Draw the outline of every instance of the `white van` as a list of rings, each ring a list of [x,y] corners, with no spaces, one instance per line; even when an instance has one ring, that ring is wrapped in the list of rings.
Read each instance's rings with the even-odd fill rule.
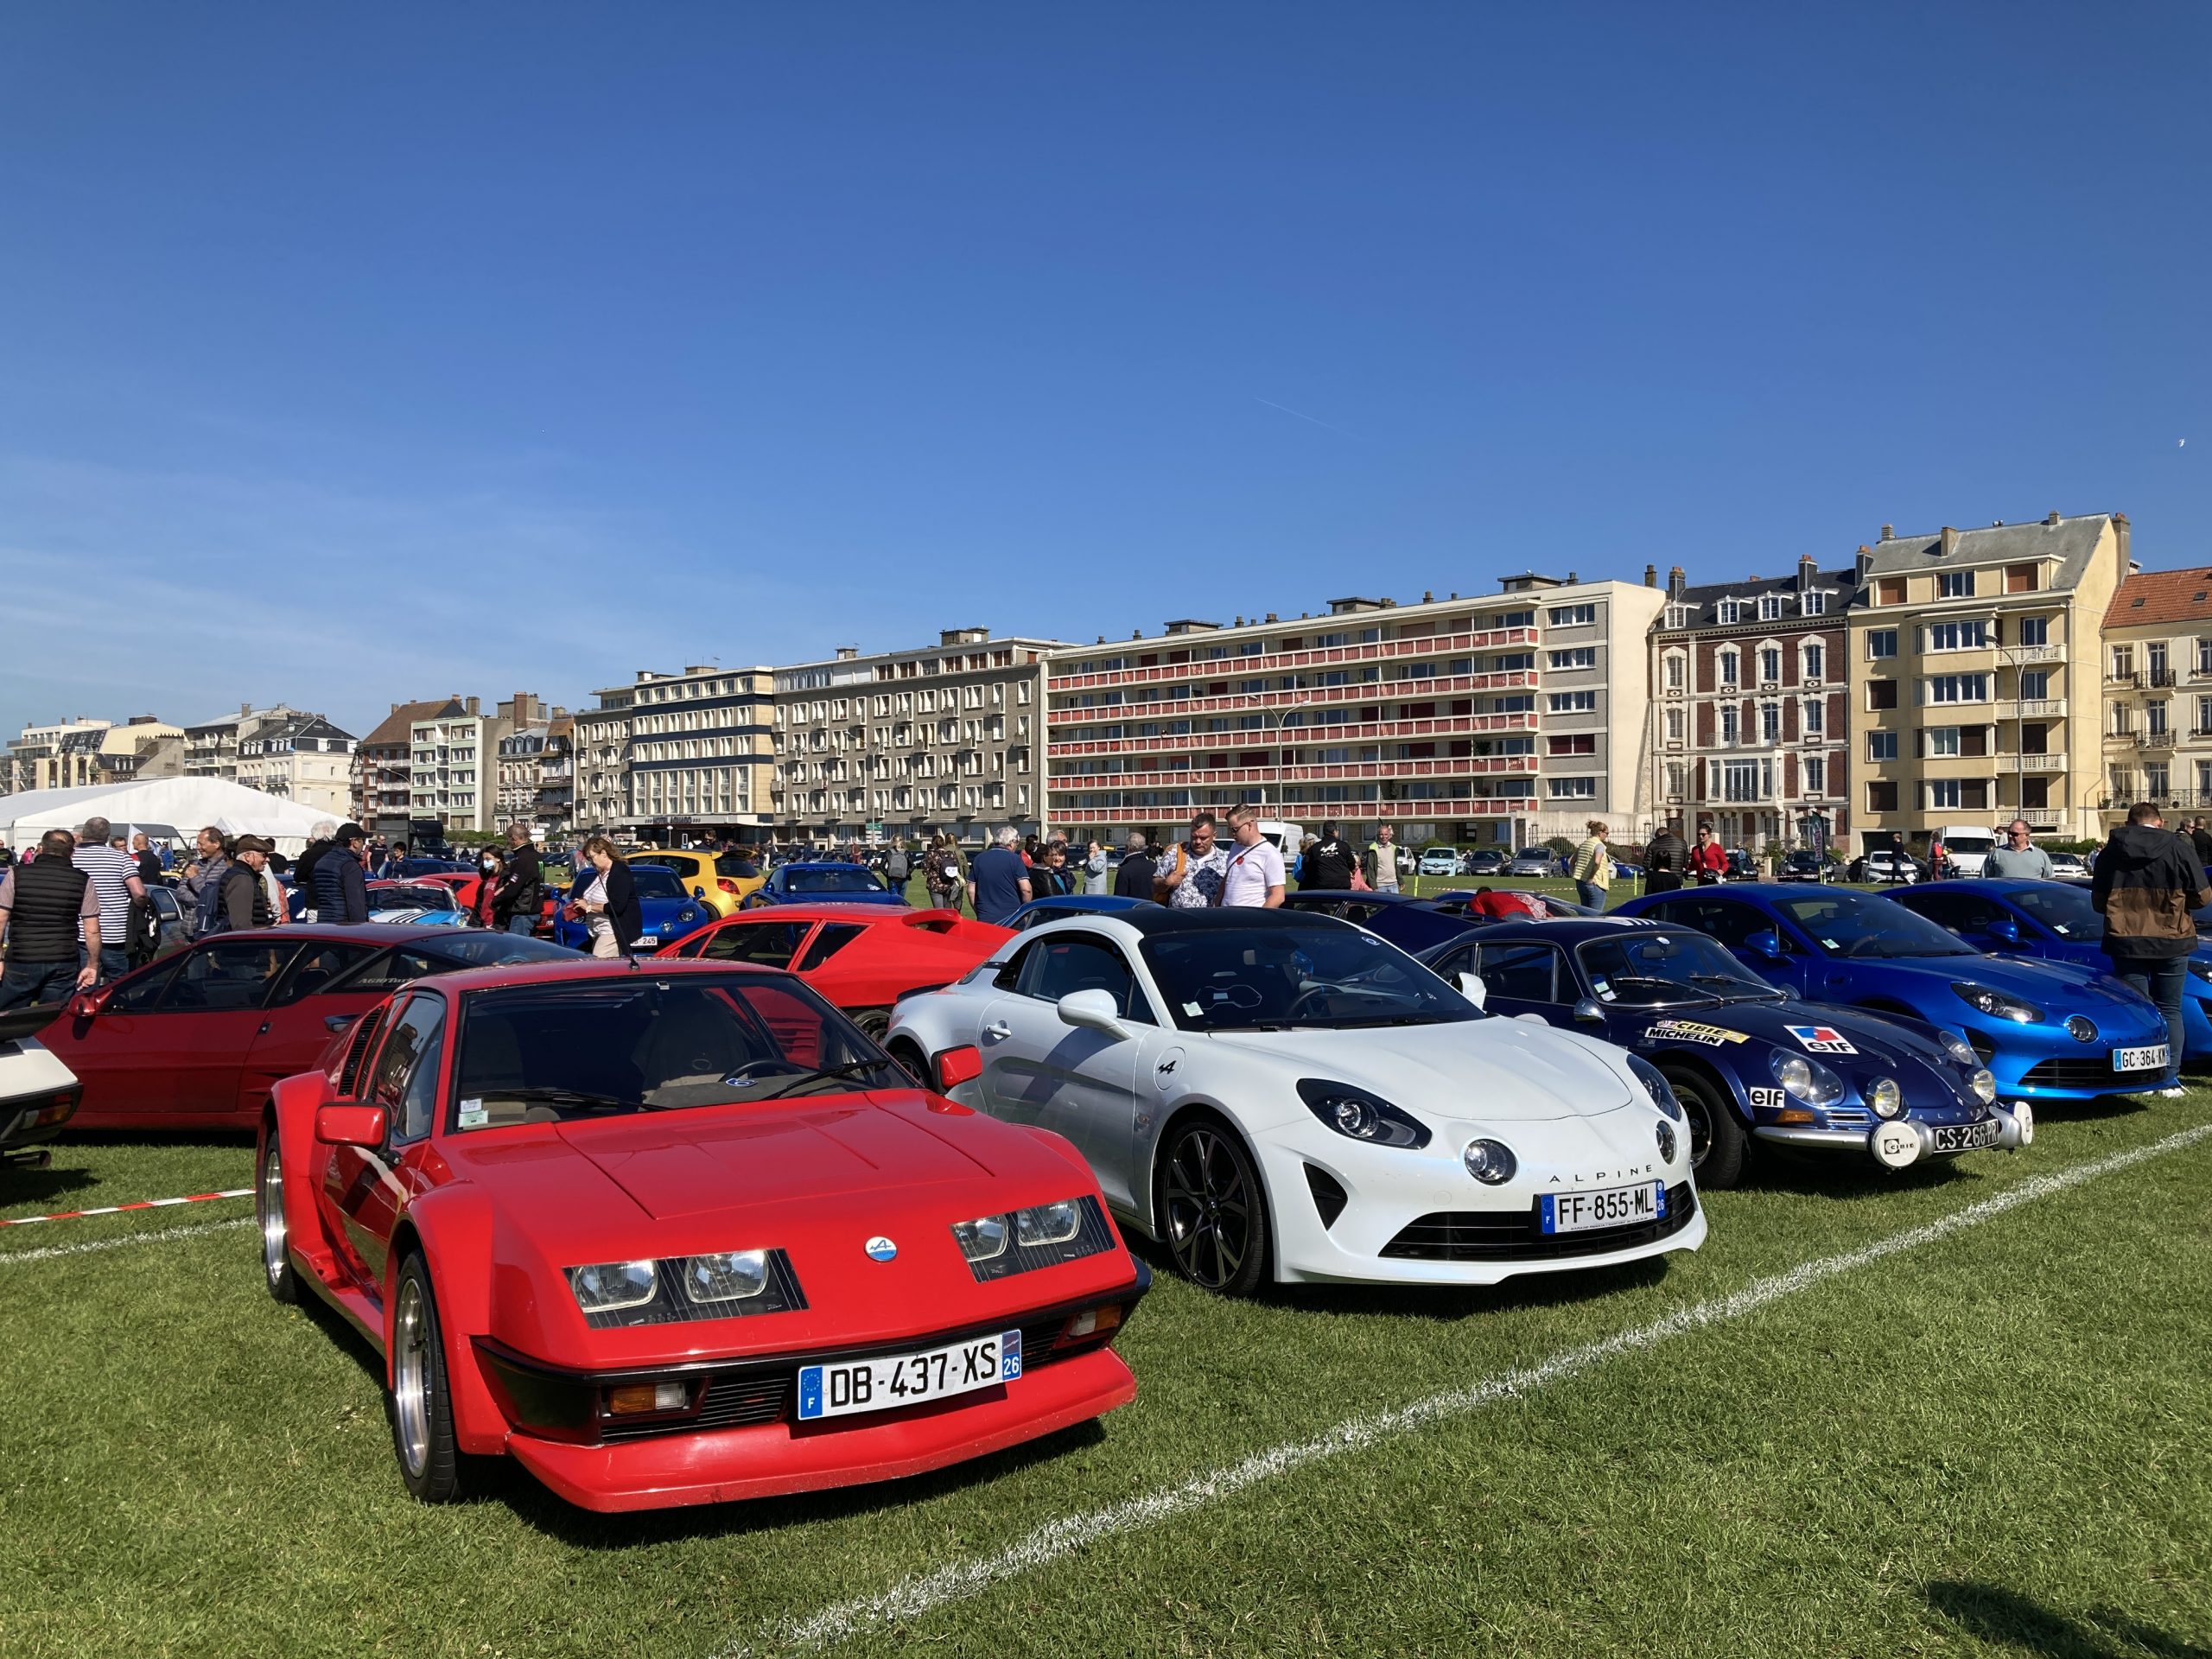
[[[1263,838],[1276,847],[1283,855],[1287,867],[1295,862],[1303,848],[1304,832],[1300,824],[1283,821],[1262,819],[1259,827]],[[1227,839],[1225,828],[1221,835]]]
[[[1997,837],[1993,829],[1977,825],[1954,825],[1939,828],[1934,837],[1942,845],[1950,874],[1977,879],[1982,874],[1986,856],[1995,848]]]

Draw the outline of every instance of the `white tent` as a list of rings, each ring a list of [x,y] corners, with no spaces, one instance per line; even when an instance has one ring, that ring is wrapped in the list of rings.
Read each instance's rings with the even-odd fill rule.
[[[315,824],[329,819],[332,814],[220,779],[173,778],[0,796],[0,842],[20,849],[52,828],[75,830],[90,817],[107,817],[115,833],[128,836],[143,830],[153,840],[188,849],[200,828],[212,824],[228,835],[251,834],[266,837],[288,856],[302,850]]]

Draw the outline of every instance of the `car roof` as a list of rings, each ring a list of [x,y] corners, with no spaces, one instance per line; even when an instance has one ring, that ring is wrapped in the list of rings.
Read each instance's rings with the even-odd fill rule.
[[[1311,910],[1267,909],[1246,906],[1179,909],[1148,904],[1113,913],[1111,919],[1147,936],[1235,930],[1238,928],[1282,929],[1318,925],[1349,927],[1352,925]]]
[[[1427,901],[1410,895],[1369,890],[1336,889],[1302,889],[1287,896],[1285,903],[1311,907],[1317,904],[1355,903],[1386,905],[1403,905],[1421,904]]]
[[[371,944],[378,947],[420,939],[433,941],[449,938],[456,930],[449,926],[408,923],[369,923],[357,925],[295,923],[258,930],[234,930],[207,937],[211,939],[266,938],[276,942],[308,940],[321,942],[350,941]]]
[[[784,904],[745,911],[715,920],[717,926],[739,922],[752,924],[786,924],[827,920],[852,922],[870,925],[916,925],[918,918],[944,919],[958,913],[944,908],[912,908],[899,910],[879,904],[823,902],[818,903]]]
[[[824,870],[842,870],[868,873],[867,866],[842,860],[818,860],[815,861],[792,861],[778,867],[779,871]]]
[[[797,977],[782,969],[747,963],[640,957],[625,960],[596,958],[577,954],[573,959],[547,960],[460,969],[410,983],[431,984],[465,992],[518,985],[564,983],[594,980],[658,979],[680,975],[721,972],[789,979]]]
[[[1517,941],[1541,942],[1571,947],[1592,939],[1616,939],[1632,925],[1639,933],[1651,927],[1667,926],[1643,918],[1571,917],[1546,920],[1535,918],[1503,920],[1469,931],[1457,938],[1443,941],[1435,950],[1464,943],[1491,944]],[[1695,931],[1683,925],[1683,932]]]

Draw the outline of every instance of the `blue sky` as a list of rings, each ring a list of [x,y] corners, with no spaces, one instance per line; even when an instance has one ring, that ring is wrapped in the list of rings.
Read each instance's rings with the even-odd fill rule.
[[[1648,561],[1707,580],[1842,558],[1878,531],[2125,508],[2146,565],[2211,562],[2212,12],[2200,6],[1534,8],[1446,6],[151,8],[75,4],[10,10],[0,31],[0,729],[67,714],[182,717],[282,696],[362,730],[398,697],[531,690],[572,705],[643,666],[798,660],[972,625],[1088,640],[1179,617],[1299,611],[1344,593],[1493,592],[1496,575],[1525,567],[1637,578]]]

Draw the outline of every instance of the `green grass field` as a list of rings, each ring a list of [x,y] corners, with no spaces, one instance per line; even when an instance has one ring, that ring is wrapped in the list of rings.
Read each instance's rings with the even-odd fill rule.
[[[1162,1276],[1122,1347],[1141,1380],[1138,1401],[1097,1425],[936,1478],[796,1500],[623,1519],[578,1513],[511,1471],[458,1507],[418,1507],[400,1488],[370,1356],[331,1319],[266,1298],[243,1200],[0,1230],[5,1465],[0,1482],[0,1651],[10,1655],[721,1655],[804,1651],[971,1655],[2143,1655],[2168,1659],[2212,1654],[2212,1136],[2162,1144],[2212,1122],[2212,1090],[2051,1116],[2033,1147],[1879,1178],[1869,1168],[1775,1165],[1713,1199],[1707,1248],[1633,1271],[1536,1280],[1488,1293],[1302,1292],[1227,1304]],[[0,1212],[18,1215],[246,1185],[251,1151],[245,1143],[92,1141],[60,1147],[53,1170],[0,1175]],[[2155,1156],[2055,1190],[2037,1180],[2154,1147]],[[1884,1256],[1777,1282],[1772,1276],[1878,1244]]]

